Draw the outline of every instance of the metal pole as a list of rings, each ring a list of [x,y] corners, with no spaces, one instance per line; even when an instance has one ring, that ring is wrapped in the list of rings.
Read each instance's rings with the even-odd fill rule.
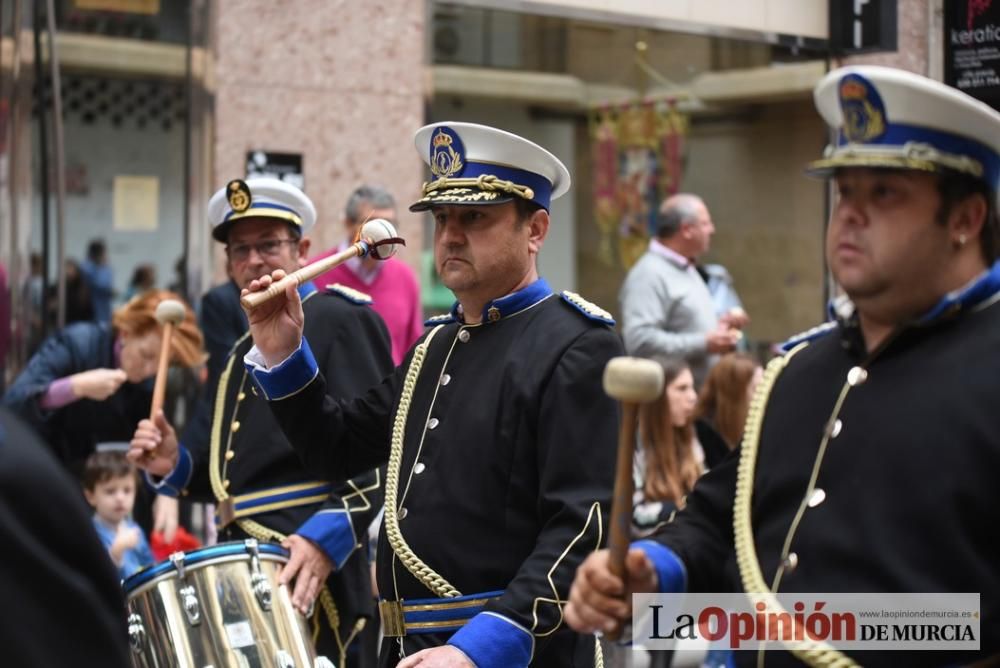
[[[65,326],[66,302],[65,245],[65,164],[60,71],[56,35],[54,0],[46,0],[47,24],[50,72],[53,95],[53,124],[56,197],[56,217],[58,280],[57,296],[58,300],[57,327],[61,329]]]
[[[50,234],[50,211],[48,134],[46,120],[47,107],[45,103],[44,90],[45,79],[43,67],[43,54],[41,44],[42,21],[40,0],[34,0],[33,5],[33,31],[35,86],[38,115],[39,157],[39,190],[41,206],[41,250],[42,272],[41,311],[42,336],[47,335],[49,326],[50,287],[51,283],[49,270],[51,249]]]

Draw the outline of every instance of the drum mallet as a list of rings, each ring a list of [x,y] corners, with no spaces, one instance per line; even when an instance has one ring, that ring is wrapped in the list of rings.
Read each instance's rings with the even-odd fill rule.
[[[373,219],[364,223],[354,244],[344,250],[301,268],[289,274],[282,279],[271,284],[266,290],[247,294],[241,298],[241,304],[248,310],[252,310],[277,295],[282,294],[289,285],[297,286],[309,281],[352,258],[370,256],[379,260],[386,260],[395,254],[397,245],[405,245],[405,241],[398,237],[394,225],[383,219]]]
[[[607,395],[620,401],[621,412],[614,492],[612,504],[609,543],[610,570],[625,581],[627,593],[628,587],[625,566],[625,560],[631,541],[631,526],[634,488],[633,471],[636,442],[638,410],[639,404],[653,402],[662,398],[664,386],[664,371],[660,364],[651,360],[632,357],[616,357],[608,361],[603,374],[603,386]],[[610,640],[617,640],[622,630],[620,626],[615,631],[605,634]]]
[[[174,327],[184,321],[186,314],[185,306],[181,302],[171,299],[163,299],[157,306],[155,312],[155,319],[162,325],[161,340],[161,347],[150,412],[150,420],[154,420],[157,412],[161,410],[164,402],[168,368],[171,354],[171,341]]]

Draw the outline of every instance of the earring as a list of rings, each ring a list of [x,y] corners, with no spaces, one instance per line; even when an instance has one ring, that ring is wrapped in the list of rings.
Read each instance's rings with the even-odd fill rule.
[[[958,241],[960,246],[964,246],[965,245],[967,241],[967,237],[965,233],[960,233]]]

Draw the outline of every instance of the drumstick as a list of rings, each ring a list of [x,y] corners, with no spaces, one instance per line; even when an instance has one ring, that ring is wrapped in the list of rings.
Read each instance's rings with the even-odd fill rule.
[[[633,479],[633,464],[636,441],[638,404],[653,402],[662,396],[664,384],[664,373],[661,364],[650,360],[628,357],[611,358],[606,366],[603,377],[604,390],[610,397],[620,400],[622,408],[616,468],[616,475],[612,504],[609,542],[610,570],[625,581],[627,593],[628,589],[625,566],[625,559],[630,544],[634,486]],[[605,635],[611,640],[617,640],[621,632],[619,628]]]
[[[395,254],[396,244],[405,245],[405,241],[398,237],[392,224],[383,219],[371,219],[362,226],[359,240],[346,249],[301,268],[289,274],[282,279],[273,283],[263,291],[250,293],[240,298],[241,304],[248,310],[254,309],[277,295],[282,294],[289,285],[298,286],[341,264],[354,257],[363,257],[369,254],[376,259],[385,260]]]
[[[170,358],[171,340],[174,326],[182,322],[186,315],[186,310],[183,304],[175,300],[165,299],[158,304],[155,313],[155,318],[162,326],[162,334],[161,347],[154,387],[152,402],[150,412],[150,420],[154,419],[158,411],[162,409],[164,401],[168,367]]]

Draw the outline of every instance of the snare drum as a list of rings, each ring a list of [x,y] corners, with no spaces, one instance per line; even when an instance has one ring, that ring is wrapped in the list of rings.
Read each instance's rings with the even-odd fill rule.
[[[188,552],[178,552],[159,564],[131,576],[123,582],[128,601],[128,627],[133,663],[136,668],[333,668],[333,664],[324,657],[317,657],[305,618],[293,608],[288,590],[277,582],[278,570],[289,560],[287,551],[276,545],[251,541],[224,543]]]

